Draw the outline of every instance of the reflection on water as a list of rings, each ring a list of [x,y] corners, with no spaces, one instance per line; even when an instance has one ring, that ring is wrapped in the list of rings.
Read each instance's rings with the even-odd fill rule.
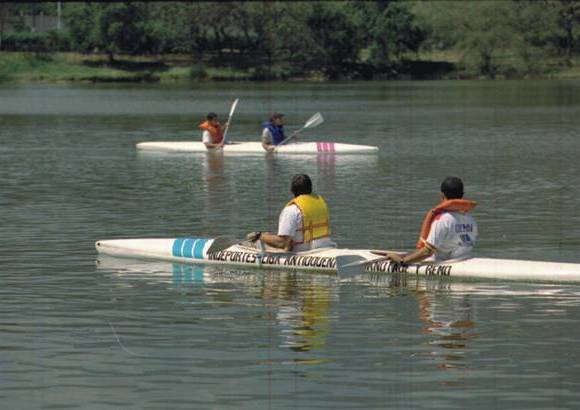
[[[141,286],[143,280],[150,281],[154,278],[158,281],[170,283],[178,288],[197,287],[204,290],[205,296],[214,301],[224,302],[225,293],[217,288],[221,285],[241,285],[246,287],[246,292],[259,298],[262,304],[269,309],[268,316],[275,321],[276,330],[279,334],[280,346],[298,352],[305,352],[323,349],[329,330],[329,323],[332,319],[331,304],[338,302],[338,282],[335,277],[294,273],[274,272],[248,272],[212,267],[153,261],[148,262],[100,255],[97,261],[99,269],[113,272],[121,282],[131,285]],[[314,358],[299,358],[295,361],[305,364],[319,363],[322,359]]]
[[[465,370],[470,360],[467,356],[471,350],[471,340],[478,338],[475,332],[476,324],[473,317],[473,308],[467,296],[458,296],[451,293],[440,293],[434,294],[426,290],[417,290],[415,294],[419,307],[419,318],[423,324],[422,332],[430,335],[430,340],[426,343],[432,348],[437,349],[426,353],[437,363],[437,367],[443,370]],[[444,381],[457,386],[457,381]]]
[[[298,352],[303,352],[313,350],[321,350],[325,344],[325,339],[329,330],[329,319],[331,303],[336,301],[337,292],[336,281],[327,280],[323,277],[312,277],[313,280],[297,280],[296,275],[280,276],[274,273],[269,275],[264,279],[262,295],[263,299],[269,304],[276,302],[277,306],[276,319],[280,329],[282,342],[280,347],[286,347]]]

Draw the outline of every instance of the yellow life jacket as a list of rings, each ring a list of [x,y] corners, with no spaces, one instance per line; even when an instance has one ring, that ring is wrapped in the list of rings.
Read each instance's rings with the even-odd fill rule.
[[[330,236],[329,212],[328,207],[324,199],[320,195],[307,194],[299,196],[288,202],[286,206],[295,205],[300,209],[302,216],[302,229],[299,230],[303,233],[303,242],[293,242],[296,244],[309,243],[316,239],[318,239]]]

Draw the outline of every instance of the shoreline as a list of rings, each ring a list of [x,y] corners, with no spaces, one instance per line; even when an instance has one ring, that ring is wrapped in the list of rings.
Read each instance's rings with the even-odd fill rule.
[[[274,66],[267,72],[258,72],[255,68],[241,69],[225,67],[214,67],[204,63],[196,63],[188,55],[136,56],[118,55],[112,63],[105,55],[68,53],[0,52],[0,82],[33,83],[159,83],[243,81],[254,82],[279,81],[326,82],[338,81],[326,79],[321,73],[313,72],[298,76],[285,72],[282,67]],[[391,81],[404,80],[416,81],[427,80],[491,80],[478,76],[468,75],[460,69],[460,59],[457,54],[441,59],[437,53],[433,53],[405,60],[399,73],[392,74],[370,73],[370,78],[345,78],[341,80]],[[562,66],[556,59],[550,63],[554,68],[551,72],[540,75],[510,78],[499,76],[494,80],[505,80],[514,79],[523,80],[576,79],[580,78],[580,62],[575,59],[570,66]]]

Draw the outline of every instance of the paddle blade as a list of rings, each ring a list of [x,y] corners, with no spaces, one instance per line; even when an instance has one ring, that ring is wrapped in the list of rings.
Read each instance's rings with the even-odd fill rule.
[[[233,114],[236,108],[239,101],[239,98],[236,98],[232,104],[229,114],[229,116],[230,118]]]
[[[303,128],[312,128],[317,126],[323,123],[324,119],[321,113],[316,113],[306,122]]]
[[[239,99],[240,98],[236,98],[232,104],[229,114],[227,124],[225,130],[224,129],[223,142],[225,143],[230,124],[234,113],[238,103]]]
[[[364,272],[364,264],[366,263],[366,259],[360,256],[356,255],[341,255],[336,257],[336,261],[337,275],[342,278],[345,277],[351,277]]]
[[[224,250],[234,245],[238,244],[242,242],[242,240],[234,238],[222,236],[219,236],[214,239],[212,243],[208,249],[207,254],[211,254],[219,252]]]
[[[371,264],[378,262],[383,262],[389,259],[385,256],[381,257],[372,259],[367,259],[363,257],[356,255],[348,255],[344,256],[337,256],[337,274],[342,277],[351,277],[365,272],[365,268]]]

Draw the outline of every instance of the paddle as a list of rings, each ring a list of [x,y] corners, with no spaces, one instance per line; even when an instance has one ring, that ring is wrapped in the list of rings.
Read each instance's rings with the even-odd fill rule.
[[[222,236],[217,236],[213,241],[207,251],[207,254],[211,254],[219,252],[224,250],[234,245],[239,244],[244,241],[243,240],[230,237]]]
[[[278,144],[274,150],[277,150],[280,146],[285,144],[291,140],[296,137],[296,135],[306,129],[315,127],[323,123],[324,119],[321,113],[316,113],[311,117],[307,120],[304,126],[298,130],[294,132],[290,136],[286,138],[279,144]]]
[[[245,241],[239,239],[223,236],[219,237],[216,237],[208,249],[207,252],[208,255],[220,252],[227,249],[232,246],[240,244]],[[266,249],[264,243],[260,240],[257,241],[259,251],[256,257],[256,263],[260,268],[262,265],[262,259],[266,253]]]
[[[264,243],[263,244],[262,240],[258,240],[258,246],[259,252],[256,256],[256,262],[259,268],[260,267],[262,266],[262,259],[264,256],[266,252],[266,249]]]
[[[345,255],[337,256],[336,259],[337,275],[347,277],[356,275],[364,272],[364,266],[379,262],[387,261],[388,259],[387,253],[399,253],[399,255],[403,255],[405,253],[381,251],[378,250],[370,252],[374,254],[381,255],[380,257],[372,259],[365,259],[364,257],[356,255]]]
[[[364,266],[371,263],[386,261],[388,258],[385,256],[373,259],[365,259],[364,257],[356,255],[342,255],[336,257],[337,276],[342,277],[351,277],[364,272]]]
[[[226,140],[227,134],[231,120],[238,103],[239,99],[240,98],[236,98],[232,104],[229,114],[228,120],[226,124],[226,129],[225,127],[222,143],[222,145],[225,144]]]

